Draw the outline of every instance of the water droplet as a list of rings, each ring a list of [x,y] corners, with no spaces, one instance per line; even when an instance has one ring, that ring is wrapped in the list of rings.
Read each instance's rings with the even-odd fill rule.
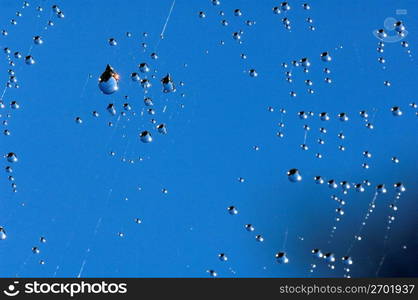
[[[324,183],[324,179],[320,176],[315,176],[314,179],[315,183],[318,184],[322,184]]]
[[[306,80],[305,79],[305,84],[308,86],[312,86],[313,84],[312,80],[308,80],[310,79]]]
[[[106,109],[111,115],[116,115],[117,112],[114,104],[111,103],[110,105],[109,103]]]
[[[352,265],[353,263],[353,261],[351,257],[349,256],[343,256],[342,259],[343,264],[348,265]]]
[[[228,213],[231,215],[237,215],[238,213],[238,211],[235,206],[229,206],[227,209]]]
[[[311,65],[310,60],[309,62],[308,58],[302,58],[301,61],[300,60],[302,66],[306,68],[310,67]]]
[[[145,89],[151,88],[152,84],[151,83],[148,79],[142,79],[141,82],[141,86]]]
[[[255,69],[251,69],[249,72],[249,75],[252,77],[258,77],[258,74]]]
[[[298,169],[290,169],[287,173],[287,174],[289,181],[294,182],[300,182],[302,179],[302,177]]]
[[[395,106],[391,108],[391,111],[394,116],[401,116],[403,113],[400,108],[401,107]]]
[[[329,53],[330,52],[322,52],[320,56],[322,61],[326,62],[330,62],[332,59]]]
[[[306,10],[310,10],[311,8],[309,4],[307,3],[305,3],[301,6]]]
[[[396,157],[392,157],[391,159],[393,163],[397,163],[396,164],[400,162],[400,160]]]
[[[59,7],[56,5],[52,5],[52,11],[55,13],[59,13],[61,11]]]
[[[251,20],[246,20],[245,23],[247,26],[254,26],[252,25],[256,24],[256,22]]]
[[[155,53],[151,53],[150,57],[155,60],[159,58],[158,57],[157,53],[153,52]]]
[[[356,184],[355,183],[355,187],[356,191],[360,192],[364,192],[365,190],[364,186],[360,183]]]
[[[43,44],[43,40],[41,36],[35,36],[33,39],[33,40],[36,45],[40,45]]]
[[[395,26],[395,30],[400,33],[404,32],[406,29],[406,28],[402,21],[398,21],[393,25]]]
[[[238,32],[234,32],[232,35],[234,40],[240,40],[241,38],[241,34]]]
[[[262,235],[256,235],[255,239],[256,237],[256,241],[260,242],[264,242],[264,239]]]
[[[366,123],[365,126],[369,129],[374,129],[374,125],[371,123]]]
[[[339,113],[338,116],[340,120],[340,121],[345,122],[347,122],[349,119],[346,113],[342,112],[343,113]]]
[[[280,8],[276,6],[277,7],[273,7],[273,9],[272,9],[274,14],[281,14],[281,12]]]
[[[387,190],[384,184],[379,184],[378,186],[377,184],[376,191],[379,194],[383,194],[387,193]]]
[[[7,161],[11,163],[14,163],[18,162],[18,159],[15,153],[11,152],[7,154],[6,157]]]
[[[240,17],[238,16],[242,16],[242,11],[239,9],[235,9],[234,11],[234,15]]]
[[[244,228],[249,232],[253,232],[255,229],[255,227],[251,224],[248,224],[244,225]]]
[[[12,109],[19,109],[20,106],[19,105],[16,101],[11,101],[10,106]]]
[[[25,61],[25,62],[27,65],[31,65],[35,64],[35,62],[34,58],[30,55],[28,56],[26,56]]]
[[[290,261],[289,260],[287,257],[285,252],[280,252],[276,253],[275,257],[277,262],[281,264],[286,264]]]
[[[388,37],[388,36],[384,29],[380,29],[376,31],[377,35],[380,39],[384,39]]]
[[[284,11],[289,11],[291,8],[288,2],[282,2],[281,5],[281,10]]]
[[[7,235],[3,227],[0,226],[0,240],[5,240],[7,237]]]
[[[169,73],[163,78],[161,80],[163,87],[163,92],[166,93],[175,92],[176,90],[174,83]]]
[[[150,98],[148,97],[144,99],[144,104],[147,106],[153,106],[153,100]]]
[[[328,114],[329,113],[323,112],[319,114],[321,122],[322,121],[326,121],[330,120],[330,118]]]
[[[332,263],[336,261],[335,257],[333,253],[328,253],[324,254],[323,258],[329,263]]]
[[[323,254],[320,249],[315,248],[315,250],[314,248],[311,252],[315,258],[322,258],[323,256]]]
[[[102,74],[99,79],[99,88],[104,94],[108,95],[112,94],[118,90],[119,88],[118,83],[120,78],[118,73],[109,65],[107,65],[105,70]]]
[[[332,179],[327,182],[328,183],[328,187],[334,189],[338,188],[338,185],[335,180]]]
[[[167,128],[165,124],[161,123],[162,124],[157,125],[157,127],[156,127],[158,132],[162,134],[167,134]]]
[[[16,59],[20,59],[22,56],[20,52],[16,52],[15,51],[14,56]]]
[[[139,70],[143,73],[146,73],[150,71],[150,70],[149,66],[145,63],[141,63],[139,66]]]
[[[395,190],[399,193],[402,193],[406,191],[406,189],[404,185],[400,182],[396,183],[394,185]]]
[[[342,208],[336,208],[336,212],[337,214],[342,216],[343,214],[344,216],[344,212]]]
[[[363,156],[367,158],[371,158],[372,156],[372,154],[368,151],[364,151],[363,154]]]
[[[218,256],[219,260],[221,260],[221,261],[225,262],[229,259],[228,258],[225,253],[220,253]]]
[[[134,72],[132,73],[131,74],[131,80],[135,82],[141,81],[139,80],[141,79],[138,73]]]

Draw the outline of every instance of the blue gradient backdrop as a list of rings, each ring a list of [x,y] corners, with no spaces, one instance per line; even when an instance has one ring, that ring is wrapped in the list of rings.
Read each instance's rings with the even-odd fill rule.
[[[345,274],[340,260],[350,246],[367,210],[377,184],[385,183],[389,193],[377,197],[376,207],[362,234],[363,240],[355,243],[352,252],[351,276],[418,276],[417,115],[409,103],[416,101],[418,72],[416,58],[418,22],[416,1],[312,1],[310,11],[302,10],[300,1],[291,1],[292,9],[287,14],[292,23],[291,33],[284,29],[280,16],[271,13],[278,1],[222,1],[221,6],[213,6],[209,0],[177,0],[162,41],[158,40],[172,2],[168,0],[152,1],[30,1],[30,6],[23,9],[20,1],[0,0],[0,23],[10,34],[0,37],[0,45],[26,55],[30,50],[37,64],[29,66],[18,60],[14,68],[21,87],[8,89],[3,98],[2,120],[8,119],[11,135],[0,138],[3,153],[14,152],[20,157],[13,169],[18,192],[13,194],[5,172],[0,181],[0,224],[6,230],[7,239],[0,242],[0,268],[2,276],[67,277],[206,277],[210,268],[223,277],[301,277],[314,276],[341,277]],[[386,43],[384,54],[376,53],[377,42],[371,31],[381,28],[386,17],[397,17],[396,9],[408,10],[401,18],[406,23],[412,57],[397,43]],[[143,115],[143,89],[128,78],[144,60],[157,72],[150,95],[155,101],[156,116]],[[349,192],[347,196],[314,183],[315,175],[339,181],[359,182],[368,178],[373,184],[363,193]],[[121,75],[120,90],[112,96],[101,95],[96,80],[109,62]],[[395,192],[391,185],[400,180],[408,190],[402,195],[386,248],[384,242],[386,224]],[[295,68],[293,85],[287,84],[281,63],[296,60],[306,56],[313,62],[309,75]],[[314,260],[309,252],[314,248],[335,253],[337,260],[334,271],[323,261]],[[108,103],[115,103],[119,113],[124,102],[130,103],[137,116],[126,117],[110,116],[105,110]],[[345,214],[338,223],[334,238],[329,240],[338,204],[330,198],[334,193],[346,201]],[[162,95],[159,81],[169,71],[177,85],[177,93]],[[322,51],[329,51],[333,59],[329,64],[333,84],[324,84],[323,63],[318,56]],[[329,112],[331,120],[324,124],[316,117],[300,121],[297,111]],[[301,183],[290,183],[285,174],[291,168],[298,168],[304,177]],[[166,123],[169,132],[165,137],[157,134],[149,118]],[[364,109],[370,113],[375,129],[367,129],[357,112]],[[286,108],[284,139],[276,137],[281,116],[279,108]],[[140,130],[152,130],[154,142],[144,145],[138,138]],[[286,266],[276,263],[274,254],[285,250],[290,261]],[[2,55],[0,81],[7,82],[8,60]],[[363,150],[371,151],[370,170],[361,168]],[[304,137],[303,124],[312,127],[307,136],[308,152],[299,149]],[[316,143],[321,125],[328,129],[325,146]],[[54,3],[64,11],[65,19],[58,19],[50,13]],[[45,44],[30,49],[34,35],[42,35]],[[315,94],[308,95],[304,81],[308,78],[314,81]],[[232,32],[244,30],[242,46],[232,39]],[[337,150],[341,142],[336,135],[342,130],[345,134],[345,151]],[[402,117],[392,117],[391,106],[400,106],[404,113]],[[335,115],[345,111],[351,119],[346,123],[340,122]],[[307,30],[306,17],[313,17],[316,31]],[[225,209],[231,205],[237,206],[239,214],[231,217]],[[21,109],[11,111],[8,104],[13,100],[19,101]],[[386,71],[376,60],[380,56],[387,58]],[[250,222],[257,229],[250,234],[243,228]],[[228,262],[220,262],[218,253],[227,253]],[[262,234],[266,240],[261,244],[255,240],[255,234]],[[254,67],[260,76],[252,78],[247,73]],[[43,29],[49,18],[53,18],[55,26]],[[235,8],[241,8],[243,17],[232,16]],[[119,42],[111,48],[106,41],[112,37]],[[153,51],[158,52],[159,60],[149,59]],[[255,26],[244,25],[245,20],[256,20]],[[291,89],[299,93],[295,99],[288,96]],[[91,116],[93,109],[100,112],[99,119]],[[398,165],[391,161],[392,155],[401,159]],[[314,273],[309,272],[311,263],[318,265]],[[30,252],[35,245],[40,248],[40,254]],[[385,259],[380,272],[376,274],[383,255]],[[324,157],[316,160],[315,153],[320,150]],[[207,18],[198,18],[199,11],[205,11]],[[221,19],[229,20],[229,26],[221,26]],[[393,82],[391,87],[383,86],[385,79]],[[38,4],[45,9],[41,14],[35,10]],[[19,21],[16,26],[10,25],[11,17]],[[136,160],[134,164],[121,161],[125,158]],[[149,45],[145,53],[141,45],[144,41]],[[83,124],[76,124],[74,118],[80,116]],[[40,236],[46,237],[47,243],[39,243]],[[15,11],[22,11],[23,17],[15,17]],[[134,218],[141,218],[142,224],[135,224]],[[240,58],[241,53],[248,55],[246,61]]]

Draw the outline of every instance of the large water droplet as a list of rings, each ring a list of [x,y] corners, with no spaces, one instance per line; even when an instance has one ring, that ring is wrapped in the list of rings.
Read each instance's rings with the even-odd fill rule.
[[[105,70],[102,74],[99,79],[99,88],[103,93],[107,95],[112,94],[117,91],[119,87],[118,84],[119,78],[119,74],[115,72],[113,68],[109,65],[107,65]]]

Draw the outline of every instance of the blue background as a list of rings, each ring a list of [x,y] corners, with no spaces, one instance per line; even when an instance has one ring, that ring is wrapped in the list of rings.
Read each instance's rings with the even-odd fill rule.
[[[20,89],[8,88],[3,98],[2,120],[7,120],[11,136],[0,136],[3,153],[15,152],[20,160],[13,166],[18,192],[13,194],[5,171],[0,182],[0,222],[7,234],[7,239],[0,241],[0,273],[7,277],[207,277],[207,270],[215,270],[220,277],[302,277],[313,276],[342,277],[345,273],[340,259],[352,244],[378,184],[385,183],[389,193],[377,197],[376,208],[350,254],[354,260],[350,274],[356,277],[391,276],[417,276],[418,257],[417,122],[416,110],[408,105],[416,100],[418,71],[415,57],[416,33],[418,29],[416,1],[313,1],[309,12],[302,9],[302,1],[290,1],[292,8],[286,15],[292,21],[292,30],[287,32],[281,21],[284,15],[274,15],[272,9],[278,1],[221,1],[221,6],[213,6],[209,0],[191,1],[177,0],[166,28],[163,41],[160,35],[172,3],[168,0],[154,1],[30,1],[30,6],[23,9],[20,1],[0,0],[0,26],[9,32],[0,38],[0,45],[33,57],[37,62],[30,66],[13,58]],[[407,26],[411,57],[399,43],[386,43],[382,55],[376,51],[378,41],[371,31],[381,28],[386,17],[401,18]],[[129,78],[140,62],[147,62],[156,73],[148,95],[154,99],[156,115],[149,116],[143,103],[144,90]],[[362,194],[351,189],[347,195],[312,181],[317,174],[329,179],[356,183],[368,178],[373,184]],[[119,92],[109,96],[101,94],[96,81],[109,62],[121,76]],[[337,259],[333,270],[322,260],[313,258],[310,252],[314,248],[334,253]],[[169,71],[178,87],[176,93],[164,94],[159,81]],[[403,182],[407,189],[398,202],[399,210],[394,214],[389,207],[395,197],[394,182]],[[307,56],[312,64],[307,75],[289,63]],[[329,197],[334,194],[346,201],[341,222],[335,222],[337,203]],[[299,169],[304,179],[291,184],[285,173],[292,168]],[[0,82],[8,81],[8,61],[5,53],[1,60]],[[141,143],[137,135],[143,130],[150,130],[154,140],[151,144]],[[374,130],[367,129],[359,114],[359,110],[368,110]],[[386,247],[384,239],[389,214],[396,215]],[[290,261],[286,264],[277,264],[274,255],[285,250]],[[305,123],[311,128],[307,135],[308,152],[301,150]],[[154,127],[161,122],[167,123],[168,135],[159,135]],[[59,19],[50,11],[54,3],[65,13],[65,19]],[[293,73],[293,84],[286,83],[283,61]],[[326,127],[325,145],[318,145],[319,127]],[[322,68],[331,68],[332,84],[325,83]],[[312,111],[316,115],[302,121],[296,114],[300,111]],[[333,58],[329,63],[321,62],[319,54],[328,50]],[[304,79],[313,79],[315,94],[308,94]],[[106,110],[108,103],[115,103],[119,115],[111,116]],[[232,38],[232,32],[244,30],[242,45]],[[404,114],[400,117],[391,116],[391,106],[400,106]],[[343,124],[336,118],[339,112],[346,112],[351,120]],[[134,108],[124,116],[119,116],[126,101]],[[32,37],[42,35],[45,44],[33,46]],[[322,123],[317,115],[327,111],[332,120]],[[227,211],[229,205],[235,205],[240,213],[232,217]],[[307,16],[313,18],[316,31],[308,30]],[[386,70],[376,61],[380,55],[386,58]],[[254,224],[255,232],[247,232],[243,226],[248,223]],[[13,111],[8,104],[14,99],[21,108]],[[407,15],[396,16],[396,9],[407,9]],[[370,160],[361,155],[366,149],[374,155]],[[226,253],[229,261],[221,262],[218,253]],[[257,69],[258,77],[249,77],[248,70]],[[110,47],[108,38],[115,38],[119,45]],[[244,13],[240,18],[233,15],[237,7]],[[54,26],[44,29],[48,19],[54,20]],[[261,234],[265,240],[261,243],[256,241],[255,234]],[[341,130],[347,137],[342,141],[336,136]],[[246,26],[245,20],[256,20],[256,25]],[[275,136],[280,129],[286,134],[282,139]],[[331,227],[337,227],[334,238],[330,239]],[[392,155],[401,159],[398,165],[391,161]],[[34,245],[40,248],[40,254],[31,253]],[[153,51],[160,57],[156,60],[149,58]],[[289,91],[297,91],[297,97],[291,99]],[[367,161],[371,167],[367,170],[360,165]],[[206,18],[198,18],[199,11],[206,12]],[[94,109],[100,113],[99,119],[92,116]],[[222,19],[228,20],[229,26],[221,26]],[[15,17],[15,11],[22,11],[23,17]],[[13,17],[19,23],[14,26],[9,23]],[[277,124],[282,120],[286,124],[282,130]],[[322,159],[314,158],[317,152],[324,154]],[[385,80],[391,81],[391,87],[383,86]],[[316,264],[315,272],[310,273],[311,264]],[[81,116],[82,125],[73,121]],[[337,150],[342,143],[347,151]],[[48,240],[40,244],[41,235]]]

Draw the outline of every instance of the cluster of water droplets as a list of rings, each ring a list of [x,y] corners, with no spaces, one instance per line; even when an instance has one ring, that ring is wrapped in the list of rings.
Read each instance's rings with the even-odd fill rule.
[[[31,66],[36,63],[34,56],[35,47],[39,47],[44,44],[48,29],[54,26],[56,20],[64,18],[64,12],[56,5],[52,5],[48,7],[37,6],[33,7],[31,2],[24,1],[6,26],[1,30],[0,43],[8,65],[7,73],[8,77],[0,96],[0,115],[4,128],[3,133],[6,137],[11,135],[10,122],[14,112],[21,108],[20,100],[16,100],[16,95],[12,99],[8,99],[8,90],[13,89],[18,89],[26,82],[18,80],[18,75],[25,65]],[[33,17],[37,18],[37,24],[34,28],[33,36],[32,40],[28,41],[28,49],[14,48],[14,41],[19,38],[19,23],[28,20]],[[14,152],[9,152],[3,155],[6,163],[4,167],[9,182],[11,182],[11,189],[14,195],[18,190],[15,175],[15,167],[21,158]],[[0,239],[3,240],[7,239],[6,229],[0,225]],[[38,246],[32,247],[32,253],[39,254],[40,250]],[[23,269],[29,259],[29,256],[22,264],[20,269]],[[47,238],[41,237],[39,242],[45,243]],[[45,259],[38,261],[41,265],[45,264]],[[39,23],[44,23],[39,30]],[[19,92],[14,94],[20,96]],[[13,215],[12,211],[9,216]]]
[[[327,158],[322,147],[327,143],[337,144],[335,151],[347,151],[347,136],[346,131],[354,126],[351,119],[362,121],[366,129],[373,130],[377,109],[373,108],[371,112],[364,110],[359,111],[359,117],[350,115],[346,112],[340,112],[334,116],[326,111],[315,112],[311,111],[301,111],[297,113],[298,119],[302,121],[303,138],[299,148],[303,151],[309,151],[313,146],[313,140],[317,145],[314,157],[318,159]],[[296,88],[300,85],[294,85],[298,81],[303,81],[307,94],[312,96],[315,92],[315,86],[321,84],[325,87],[332,86],[333,80],[332,75],[333,55],[328,51],[323,51],[315,58],[304,57],[281,63],[284,74],[284,79],[290,86],[288,94],[292,101],[297,101],[297,96],[304,92]],[[329,235],[328,246],[330,246],[335,235],[338,224],[345,213],[346,199],[351,191],[362,193],[366,192],[373,185],[366,175],[362,181],[358,182],[348,179],[339,180],[318,175],[314,177],[314,183],[326,186],[333,192],[330,197],[336,205],[334,220]],[[379,195],[386,193],[386,188],[384,184],[378,184],[375,188],[359,230],[354,237],[354,241],[361,241],[363,229],[375,208]],[[286,30],[292,31],[291,13],[295,6],[289,2],[283,2],[272,9],[274,15],[281,17],[281,22]],[[286,122],[293,122],[292,116],[287,117],[287,108],[280,108],[279,112],[278,129],[275,135],[283,140],[286,136]],[[380,30],[376,33],[381,39],[378,43],[379,63],[383,65],[382,71],[387,72],[386,59],[383,55],[385,44],[384,40],[387,36],[384,31]],[[330,252],[323,254],[318,248],[312,252],[316,258],[323,258],[330,269],[335,269],[336,258],[334,254]],[[299,183],[303,181],[302,170],[298,168],[293,168],[286,171],[287,179],[292,183]],[[350,253],[353,243],[346,255],[341,256],[341,262],[344,267],[344,277],[350,277],[350,266],[354,263]],[[366,149],[361,156],[362,162],[358,165],[366,172],[370,167],[371,153]],[[239,9],[235,9],[231,21],[223,18],[219,22],[224,26],[236,25],[235,17],[242,18],[243,12]],[[306,19],[309,31],[315,31],[313,19],[309,14],[311,7],[308,3],[303,3],[302,8],[307,13]],[[402,21],[398,21],[392,26],[401,39],[407,35],[406,28]],[[240,29],[231,33],[233,39],[243,45],[244,30]],[[393,116],[398,117],[404,114],[398,105],[394,105],[389,109]],[[275,256],[278,262],[285,263],[289,261],[285,252],[278,252]],[[256,78],[260,75],[254,66],[249,65],[247,71],[250,77]],[[328,131],[328,126],[340,128],[335,138],[330,138]],[[411,59],[412,57],[408,42],[403,40],[399,42]],[[312,121],[316,115],[323,125],[312,131],[312,124],[317,124]],[[238,209],[234,206],[230,206],[226,209],[230,215],[238,215]],[[212,12],[199,11],[198,16],[202,19],[206,19]],[[250,231],[255,230],[252,224],[246,224],[245,228]],[[265,241],[261,234],[256,234],[256,241]],[[221,7],[221,1],[211,1],[215,7]],[[392,83],[389,79],[384,82],[384,87],[390,87]],[[322,83],[316,83],[312,78],[322,77]],[[241,58],[247,61],[247,54],[240,53]],[[391,162],[398,163],[399,159],[394,155]],[[276,110],[270,105],[267,111],[272,113]],[[218,13],[221,17],[225,17],[225,13],[220,9]],[[310,270],[311,274],[315,269],[317,264],[313,264]],[[341,45],[333,49],[337,51],[343,49]],[[416,110],[417,105],[413,103],[409,105]],[[393,216],[389,216],[389,223],[394,221]],[[257,145],[252,148],[257,151],[261,148]],[[239,177],[239,182],[244,183],[244,179]],[[224,45],[225,41],[221,41],[220,46]],[[313,134],[317,136],[310,138]],[[334,155],[334,152],[328,154]],[[252,24],[256,24],[255,20]]]
[[[281,2],[279,6],[275,6],[272,8],[273,14],[277,15],[281,18],[281,22],[283,26],[286,30],[291,31],[293,24],[292,10],[299,9],[299,10],[303,10],[306,12],[305,17],[305,21],[307,25],[307,29],[311,31],[315,31],[316,29],[313,19],[310,15],[309,13],[311,9],[311,5],[308,3],[304,3],[298,7],[294,8],[293,4],[289,2]]]

